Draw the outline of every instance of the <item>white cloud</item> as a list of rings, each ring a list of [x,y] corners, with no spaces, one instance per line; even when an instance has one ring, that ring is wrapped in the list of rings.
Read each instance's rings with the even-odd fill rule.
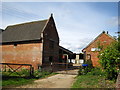
[[[82,4],[78,5],[78,3],[60,3],[60,5],[56,4],[44,3],[39,3],[34,7],[29,6],[29,4],[25,5],[17,3],[16,6],[15,6],[11,4],[11,7],[15,8],[19,10],[19,9],[24,12],[28,14],[31,14],[37,16],[36,18],[30,18],[29,21],[34,20],[46,19],[52,12],[53,12],[55,21],[59,35],[61,42],[60,40],[60,45],[64,47],[73,51],[74,52],[79,52],[87,45],[104,30],[106,30],[106,26],[104,25],[109,24],[112,28],[112,25],[116,25],[118,23],[116,22],[117,18],[116,17],[112,17],[112,18],[108,15],[103,14],[105,13],[99,13],[99,11],[96,11],[94,10],[89,6],[85,4]],[[24,19],[18,18],[14,16],[13,19],[8,18],[10,19],[8,20],[7,16],[5,22],[4,24],[3,22],[3,27],[4,27],[9,24],[13,24],[18,23],[25,22],[29,19],[22,20]],[[24,18],[28,16],[23,16]]]
[[[80,19],[76,20],[75,17],[66,10],[65,9],[60,11],[59,9],[59,11],[63,15],[59,15],[59,19],[61,19],[57,21],[58,24],[57,25],[58,27],[57,28],[59,32],[59,35],[61,40],[60,44],[66,48],[71,50],[75,52],[81,52],[81,50],[89,44],[89,42],[99,34],[101,33],[103,29],[102,28],[100,25],[102,21],[101,19],[103,19],[107,17],[107,16],[102,15],[92,10],[86,6],[84,6],[80,7],[84,10],[79,9],[81,10]],[[86,11],[85,13],[81,13],[84,11]],[[70,43],[68,46],[68,42]],[[88,16],[89,13],[89,18]],[[92,13],[94,14],[91,14]]]

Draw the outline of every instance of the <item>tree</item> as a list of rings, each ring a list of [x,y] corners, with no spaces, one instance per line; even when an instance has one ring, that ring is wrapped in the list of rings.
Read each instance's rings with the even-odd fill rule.
[[[116,79],[119,71],[120,71],[120,43],[118,39],[118,42],[115,42],[110,45],[102,51],[100,52],[99,56],[98,56],[100,60],[99,61],[101,65],[105,72],[105,75],[107,79]]]

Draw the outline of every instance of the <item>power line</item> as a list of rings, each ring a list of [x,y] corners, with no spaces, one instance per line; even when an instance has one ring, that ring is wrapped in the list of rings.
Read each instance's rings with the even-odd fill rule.
[[[37,17],[40,17],[38,15],[30,13],[24,11],[16,8],[10,7],[10,6],[7,6],[5,5],[2,7],[3,13],[6,13],[7,15],[13,16],[13,15],[17,17],[22,18],[22,19],[31,19],[31,18],[37,18]],[[11,12],[13,12],[12,14]],[[15,15],[14,13],[16,13]],[[12,11],[10,12],[10,11]],[[31,16],[31,15],[33,15]],[[9,12],[10,12],[10,13]],[[28,16],[28,17],[27,17]]]

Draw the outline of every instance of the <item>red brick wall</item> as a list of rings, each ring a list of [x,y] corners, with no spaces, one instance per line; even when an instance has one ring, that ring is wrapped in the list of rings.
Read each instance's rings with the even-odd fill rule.
[[[0,46],[1,48],[2,46],[2,63],[11,63],[26,64],[32,64],[36,70],[38,67],[38,66],[42,64],[42,49],[41,47],[42,43],[30,43],[28,44],[17,44],[17,46],[11,45],[4,45]]]
[[[85,49],[84,49],[86,52],[86,57],[88,53],[89,54],[91,55],[91,59],[93,64],[93,66],[97,67],[95,66],[99,66],[98,59],[99,61],[98,56],[99,52],[95,51],[91,51],[91,48],[97,48],[98,46],[98,42],[100,42],[101,46],[102,44],[105,49],[109,44],[110,44],[115,41],[115,40],[108,36],[108,35],[104,33],[101,35],[92,43]],[[87,57],[86,58],[87,60]]]

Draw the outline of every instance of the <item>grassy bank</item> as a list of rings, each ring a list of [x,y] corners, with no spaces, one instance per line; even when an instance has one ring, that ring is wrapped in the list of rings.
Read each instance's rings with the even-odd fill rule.
[[[9,87],[22,85],[26,84],[31,83],[35,80],[37,79],[34,78],[7,78],[6,80],[2,80],[2,86],[4,87],[6,87],[9,86],[7,87],[11,86]]]
[[[73,85],[72,88],[115,88],[115,82],[114,81],[106,80],[104,76],[104,74],[102,74],[98,71],[94,70],[96,71],[93,71],[85,75],[80,75],[76,77],[76,81]]]
[[[43,78],[57,74],[56,73],[42,72],[43,73],[38,73],[37,72],[36,77],[30,78],[19,78],[21,77],[15,78],[11,77],[3,79],[2,82],[2,86],[5,87],[11,87],[23,85],[33,83],[35,79],[36,80],[42,78]]]

